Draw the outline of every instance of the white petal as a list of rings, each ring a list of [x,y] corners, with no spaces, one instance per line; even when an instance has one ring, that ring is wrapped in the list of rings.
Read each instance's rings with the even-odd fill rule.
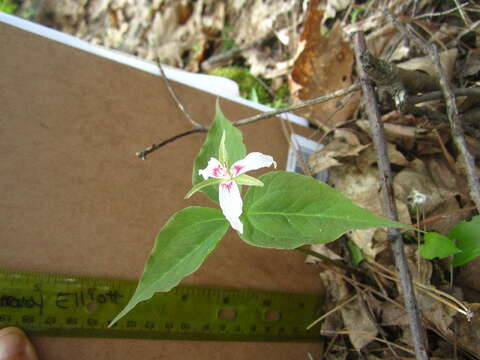
[[[271,156],[267,155],[257,152],[253,152],[248,154],[245,158],[234,163],[231,168],[230,172],[232,176],[237,176],[251,170],[259,169],[264,167],[268,167],[272,165],[276,168],[276,163]]]
[[[220,206],[224,215],[229,222],[233,228],[243,234],[243,225],[239,218],[242,213],[242,208],[243,204],[242,200],[238,186],[233,180],[225,182],[220,183],[219,188],[219,200]]]
[[[199,170],[199,175],[203,176],[203,177],[206,181],[209,177],[214,178],[223,178],[227,176],[227,172],[225,167],[216,159],[212,157],[210,159],[206,168],[202,170]]]

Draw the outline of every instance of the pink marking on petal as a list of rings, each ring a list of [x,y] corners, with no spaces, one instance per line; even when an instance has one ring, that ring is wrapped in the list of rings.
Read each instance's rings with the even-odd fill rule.
[[[217,178],[221,177],[225,177],[226,175],[226,170],[223,166],[219,166],[217,167],[212,169],[213,177],[217,177]]]
[[[233,185],[233,181],[228,181],[230,182],[224,182],[219,185],[221,186],[227,190],[228,192],[232,192],[231,191]]]
[[[238,175],[238,174],[241,170],[242,169],[245,167],[241,165],[234,165],[233,168],[233,174],[234,176]]]

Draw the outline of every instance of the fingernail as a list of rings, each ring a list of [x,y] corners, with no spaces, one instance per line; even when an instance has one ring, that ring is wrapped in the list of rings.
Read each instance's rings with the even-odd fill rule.
[[[0,331],[0,360],[8,359],[12,358],[29,360],[30,359],[36,359],[33,349],[31,344],[24,333],[20,330],[15,328],[6,328],[1,330]]]

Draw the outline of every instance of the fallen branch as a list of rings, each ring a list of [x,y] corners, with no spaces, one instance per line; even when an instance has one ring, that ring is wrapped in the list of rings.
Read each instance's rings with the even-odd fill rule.
[[[408,94],[414,94],[435,91],[441,88],[437,79],[427,74],[412,70],[405,70],[393,64],[377,58],[367,51],[362,54],[361,65],[363,70],[368,74],[370,79],[380,88],[385,90],[392,96],[397,107],[401,108],[406,101]]]
[[[419,38],[407,27],[387,11],[384,13],[396,27],[402,33],[422,48],[424,52],[430,55],[440,78],[440,84],[446,102],[448,119],[450,126],[453,140],[458,150],[465,169],[470,195],[478,210],[480,211],[480,182],[476,170],[474,158],[468,148],[465,140],[464,131],[460,122],[461,115],[456,104],[455,97],[439,58],[438,51],[434,44],[428,44]]]
[[[406,101],[410,104],[416,104],[436,100],[442,99],[443,95],[442,91],[435,91],[433,92],[427,93],[417,96],[412,96]],[[451,89],[453,94],[457,97],[462,96],[473,96],[480,97],[480,88],[476,87],[474,88],[457,88]]]
[[[362,32],[357,32],[353,34],[354,46],[357,62],[358,72],[360,76],[363,94],[367,104],[367,111],[369,116],[372,138],[376,152],[382,187],[383,201],[383,206],[386,213],[387,217],[393,220],[398,220],[398,217],[393,190],[392,174],[384,136],[383,125],[376,101],[374,90],[362,63],[366,50],[365,39]],[[411,279],[404,252],[402,235],[398,229],[389,229],[388,234],[397,269],[404,298],[405,305],[417,359],[424,360],[428,359],[426,348],[426,340],[425,331],[421,323]]]

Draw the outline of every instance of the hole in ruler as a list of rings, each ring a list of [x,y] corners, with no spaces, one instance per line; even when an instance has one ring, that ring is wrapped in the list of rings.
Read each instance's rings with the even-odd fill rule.
[[[236,317],[236,312],[234,309],[228,308],[223,308],[219,310],[218,314],[218,318],[222,320],[226,320],[230,321],[235,319]]]
[[[187,301],[188,299],[188,295],[184,295],[186,294],[182,295],[181,300],[183,301]]]
[[[98,306],[98,305],[99,304],[91,302],[93,303],[91,303],[87,304],[87,309],[89,312],[93,312],[97,310]]]
[[[277,311],[267,311],[265,314],[265,320],[270,321],[276,321],[280,320],[281,316],[281,313]]]

